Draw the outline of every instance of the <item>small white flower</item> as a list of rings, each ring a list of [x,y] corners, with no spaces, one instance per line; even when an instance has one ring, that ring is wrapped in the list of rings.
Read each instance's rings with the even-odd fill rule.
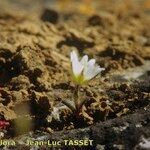
[[[95,63],[95,59],[92,59],[88,61],[88,57],[87,55],[83,56],[83,58],[79,61],[77,53],[74,51],[72,51],[71,54],[71,60],[73,73],[75,81],[80,84],[84,83],[84,82],[92,79],[93,78],[103,70],[105,70],[105,68],[102,68],[96,64]]]

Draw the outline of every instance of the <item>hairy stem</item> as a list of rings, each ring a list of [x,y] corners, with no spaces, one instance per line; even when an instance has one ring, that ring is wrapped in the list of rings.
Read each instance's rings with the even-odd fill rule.
[[[77,85],[75,90],[74,93],[74,100],[76,111],[78,111],[79,107],[79,85]]]

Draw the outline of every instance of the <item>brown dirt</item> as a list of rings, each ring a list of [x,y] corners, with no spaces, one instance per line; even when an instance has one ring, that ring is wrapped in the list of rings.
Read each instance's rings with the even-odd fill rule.
[[[148,0],[140,1],[120,1],[116,2],[105,0],[105,2],[93,1],[84,1],[80,2],[76,1],[57,1],[50,7],[52,2],[38,0],[34,6],[34,1],[14,1],[6,0],[5,2],[1,0],[0,3],[0,78],[0,119],[10,121],[10,126],[5,137],[16,136],[14,122],[20,118],[32,120],[32,130],[37,130],[49,132],[49,128],[55,131],[83,128],[98,122],[109,120],[123,116],[133,114],[139,109],[143,110],[150,105],[150,78],[149,73],[150,69],[143,69],[146,62],[150,60],[150,35],[149,28],[150,24],[149,11],[150,9]],[[48,119],[54,107],[60,105],[62,100],[67,99],[71,99],[75,87],[70,74],[71,70],[69,56],[72,49],[77,50],[82,57],[85,53],[91,58],[95,58],[98,64],[106,69],[102,74],[87,84],[80,88],[81,98],[86,98],[86,102],[83,107],[80,117],[76,117],[71,111],[64,109],[59,116],[61,121],[51,120]],[[142,75],[130,80],[127,72],[135,72],[141,67]],[[123,77],[125,73],[129,78]]]

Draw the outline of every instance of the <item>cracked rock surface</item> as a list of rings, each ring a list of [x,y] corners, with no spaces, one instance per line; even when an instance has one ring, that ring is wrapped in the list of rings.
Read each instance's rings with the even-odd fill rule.
[[[40,140],[54,140],[75,139],[93,139],[93,146],[84,147],[84,149],[99,150],[103,149],[110,150],[125,149],[129,150],[134,149],[146,149],[149,142],[150,134],[150,113],[149,111],[150,105],[150,33],[149,29],[150,23],[149,12],[150,8],[150,4],[149,0],[138,1],[133,0],[126,2],[126,0],[118,1],[109,0],[101,1],[84,0],[80,1],[60,0],[53,1],[43,0],[13,0],[0,0],[0,121],[5,121],[9,122],[9,127],[5,128],[0,127],[0,131],[5,138],[13,139],[18,142],[16,147],[12,147],[8,146],[8,149],[49,149],[46,147],[32,147],[25,145],[25,139]],[[86,54],[91,58],[96,59],[97,64],[106,69],[93,80],[80,88],[80,99],[87,98],[79,118],[63,105],[62,101],[66,99],[72,100],[73,94],[75,87],[71,77],[70,52],[75,49],[81,57]],[[52,111],[57,107],[62,107],[59,121],[52,118]],[[66,147],[62,144],[60,149],[83,149],[83,147]],[[22,124],[29,127],[25,129],[21,128]],[[51,149],[59,149],[57,146]]]

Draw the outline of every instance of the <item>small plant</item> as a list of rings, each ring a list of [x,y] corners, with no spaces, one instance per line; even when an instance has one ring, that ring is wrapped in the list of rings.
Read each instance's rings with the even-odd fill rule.
[[[80,98],[79,100],[79,90],[82,85],[91,80],[96,76],[102,71],[106,69],[102,68],[95,63],[96,62],[95,59],[90,59],[88,62],[88,57],[86,54],[80,61],[77,54],[75,51],[72,51],[70,56],[71,60],[72,68],[72,72],[73,80],[76,86],[75,89],[73,96],[73,102],[68,100],[64,100],[63,103],[67,106],[74,112],[77,114],[79,114],[84,103],[85,103],[86,99],[81,100]]]

